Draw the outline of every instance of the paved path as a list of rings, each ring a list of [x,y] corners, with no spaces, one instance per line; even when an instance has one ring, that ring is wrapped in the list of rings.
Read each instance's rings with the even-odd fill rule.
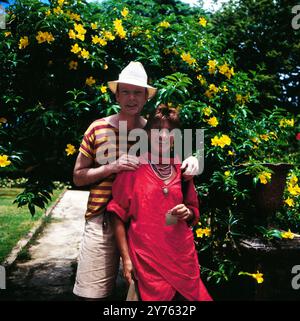
[[[88,198],[88,192],[84,191],[76,191],[70,190],[65,192],[62,198],[52,211],[51,220],[44,228],[30,247],[29,251],[31,259],[25,262],[16,261],[16,266],[9,271],[7,279],[7,287],[5,298],[12,300],[56,300],[76,300],[76,298],[72,293],[77,265],[77,258],[84,225],[84,214]]]

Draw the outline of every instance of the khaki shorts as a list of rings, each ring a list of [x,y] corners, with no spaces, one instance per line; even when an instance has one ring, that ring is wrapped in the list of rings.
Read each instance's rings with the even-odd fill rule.
[[[119,255],[116,244],[110,219],[107,219],[107,213],[106,218],[102,215],[92,218],[86,222],[78,260],[77,274],[73,293],[81,297],[96,299],[99,298],[104,298],[112,294],[114,288],[119,266]],[[103,229],[103,220],[107,223]]]

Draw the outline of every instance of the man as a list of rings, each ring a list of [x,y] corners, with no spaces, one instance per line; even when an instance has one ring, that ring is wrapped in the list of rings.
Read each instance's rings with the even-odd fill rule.
[[[120,106],[120,113],[94,121],[86,131],[80,147],[74,170],[74,183],[78,186],[90,185],[90,193],[87,208],[85,229],[79,255],[76,280],[73,292],[78,296],[88,299],[107,299],[111,294],[114,287],[119,265],[119,257],[110,220],[105,214],[106,206],[111,196],[111,187],[116,174],[122,171],[129,171],[136,170],[140,165],[137,157],[124,153],[119,156],[119,121],[126,121],[128,131],[137,128],[144,128],[147,121],[141,115],[142,109],[146,102],[156,94],[156,88],[147,84],[147,75],[142,64],[138,62],[131,62],[122,70],[118,80],[108,82],[108,86],[116,96],[116,100]],[[198,170],[198,162],[196,158],[190,157],[183,162],[182,167],[185,171],[184,176],[189,180]],[[116,133],[117,139],[114,148],[109,149],[109,158],[117,159],[102,165],[98,155],[105,153],[110,134]],[[127,146],[130,147],[130,141]]]

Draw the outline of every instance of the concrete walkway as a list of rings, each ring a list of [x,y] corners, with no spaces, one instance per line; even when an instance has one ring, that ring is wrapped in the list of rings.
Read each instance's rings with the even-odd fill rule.
[[[70,301],[78,299],[72,293],[76,273],[78,252],[84,227],[84,215],[88,198],[88,191],[78,191],[68,190],[54,208],[52,212],[50,223],[46,224],[43,230],[29,248],[30,260],[23,262],[17,261],[13,268],[7,274],[7,288],[4,299],[15,300],[26,300],[57,301],[66,300]]]

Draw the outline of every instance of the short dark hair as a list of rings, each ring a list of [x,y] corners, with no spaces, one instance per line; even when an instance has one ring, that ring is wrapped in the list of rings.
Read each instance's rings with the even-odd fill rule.
[[[179,115],[178,111],[174,108],[173,107],[169,107],[163,104],[160,104],[156,109],[152,115],[150,115],[145,128],[146,130],[150,130],[154,125],[162,122],[163,121],[168,121],[172,128],[172,129],[181,127]]]

